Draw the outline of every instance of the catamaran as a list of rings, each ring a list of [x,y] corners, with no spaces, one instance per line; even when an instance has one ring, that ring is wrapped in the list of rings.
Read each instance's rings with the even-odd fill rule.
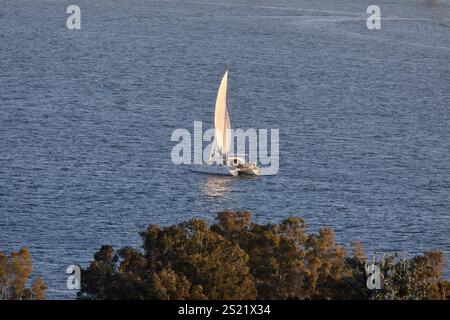
[[[210,154],[209,161],[206,163],[194,165],[194,171],[218,175],[236,176],[242,174],[257,176],[259,176],[261,172],[260,168],[254,163],[250,162],[247,155],[230,154],[231,142],[231,124],[229,114],[227,108],[227,95],[228,69],[222,79],[218,90],[215,107],[214,123],[215,129],[215,133],[213,145]]]

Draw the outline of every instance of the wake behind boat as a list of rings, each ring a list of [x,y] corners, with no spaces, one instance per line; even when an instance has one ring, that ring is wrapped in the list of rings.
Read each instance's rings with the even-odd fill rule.
[[[208,163],[198,164],[194,165],[193,171],[212,174],[221,175],[236,176],[242,174],[257,176],[259,176],[261,172],[260,168],[255,164],[250,162],[247,155],[242,155],[230,154],[231,140],[231,127],[230,118],[228,113],[226,99],[227,93],[228,71],[227,69],[222,79],[218,90],[215,107],[215,114],[214,118],[215,132],[214,143],[210,155]]]

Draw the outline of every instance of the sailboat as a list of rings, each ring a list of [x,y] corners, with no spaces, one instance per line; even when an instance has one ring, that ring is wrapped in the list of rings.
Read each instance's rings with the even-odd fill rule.
[[[222,79],[218,90],[215,107],[214,123],[215,129],[215,133],[213,145],[211,149],[210,155],[208,163],[198,164],[194,166],[194,171],[219,175],[236,176],[242,174],[257,176],[262,172],[256,164],[249,161],[247,155],[230,154],[231,142],[231,124],[229,114],[227,108],[227,102],[228,70],[227,70]]]

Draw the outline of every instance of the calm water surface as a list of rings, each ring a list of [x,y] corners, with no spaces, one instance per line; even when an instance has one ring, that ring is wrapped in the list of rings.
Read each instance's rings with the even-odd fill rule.
[[[202,1],[66,1],[0,1],[0,251],[12,251],[26,245],[32,252],[35,274],[42,275],[49,286],[49,298],[72,298],[74,293],[65,288],[65,267],[74,263],[86,265],[102,244],[140,246],[139,232],[150,223],[169,224],[200,216],[211,222],[220,209],[251,209],[257,222],[276,222],[293,214],[305,218],[313,232],[322,227],[333,227],[338,241],[345,246],[360,239],[369,253],[399,251],[411,255],[435,248],[450,254],[450,1],[441,1],[436,6],[425,0],[378,1],[384,18],[381,31],[368,31],[365,20],[368,2],[347,0],[297,1],[206,0]],[[171,134],[175,128],[193,129],[193,121],[201,120],[211,127],[218,81],[226,66],[230,66],[229,106],[233,127],[280,128],[280,170],[277,176],[253,178],[220,178],[193,173],[171,163]],[[70,31],[65,28],[66,6],[76,3],[82,8],[82,31]]]

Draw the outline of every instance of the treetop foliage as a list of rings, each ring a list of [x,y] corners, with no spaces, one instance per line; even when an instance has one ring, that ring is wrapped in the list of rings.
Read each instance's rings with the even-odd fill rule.
[[[236,212],[226,211],[218,214],[215,223],[210,226],[202,219],[194,219],[175,225],[164,227],[150,225],[141,235],[143,242],[143,251],[127,247],[117,250],[106,244],[95,255],[91,265],[82,271],[81,291],[77,294],[79,299],[446,299],[450,292],[450,283],[443,279],[444,257],[442,252],[429,252],[409,260],[400,260],[395,256],[384,257],[379,263],[384,286],[379,290],[369,290],[366,284],[368,276],[366,272],[367,259],[360,244],[355,242],[353,255],[349,256],[344,248],[336,243],[331,229],[321,229],[318,233],[306,234],[307,224],[299,217],[290,217],[277,224],[258,224],[252,221],[251,213],[244,211]]]
[[[41,300],[45,299],[45,293],[47,287],[41,278],[37,278],[32,284],[30,289],[26,287],[26,283],[32,271],[32,264],[30,252],[25,246],[17,252],[12,252],[9,256],[1,252],[0,253],[0,300]]]

